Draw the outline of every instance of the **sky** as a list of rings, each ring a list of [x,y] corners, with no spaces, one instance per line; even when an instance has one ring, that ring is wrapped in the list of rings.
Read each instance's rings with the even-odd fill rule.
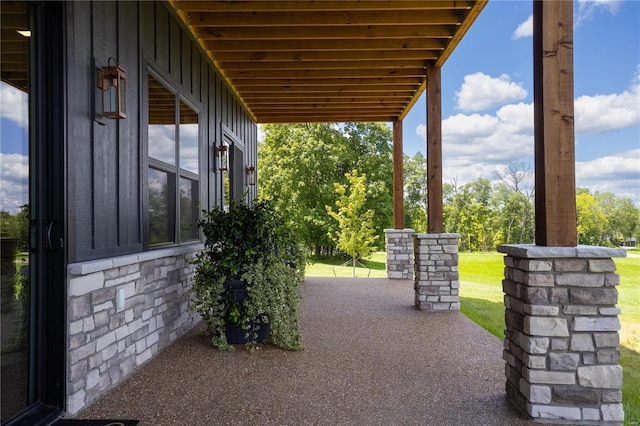
[[[497,181],[496,172],[502,173],[509,164],[523,163],[533,169],[533,72],[532,1],[490,0],[442,69],[443,182],[462,184],[481,178]],[[589,188],[593,192],[613,192],[616,196],[629,198],[640,208],[640,0],[574,1],[574,84],[576,179],[577,186]],[[403,121],[403,147],[406,155],[412,156],[417,152],[426,153],[426,102],[423,94]]]

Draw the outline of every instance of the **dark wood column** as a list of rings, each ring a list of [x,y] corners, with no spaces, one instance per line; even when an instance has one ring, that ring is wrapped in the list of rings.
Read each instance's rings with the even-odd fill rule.
[[[427,228],[427,233],[443,233],[443,227],[442,160],[442,133],[441,124],[442,120],[441,103],[441,67],[427,66],[427,92],[426,96],[427,108],[426,118],[427,124],[426,146],[427,156],[428,219]]]
[[[403,146],[402,119],[397,119],[393,121],[393,211],[394,229],[404,229],[404,196],[403,173]]]
[[[574,110],[573,29],[573,1],[542,1],[536,0],[533,7],[534,33],[534,104],[535,146],[535,172],[536,244],[541,246],[572,247],[577,246],[576,200],[575,187]]]

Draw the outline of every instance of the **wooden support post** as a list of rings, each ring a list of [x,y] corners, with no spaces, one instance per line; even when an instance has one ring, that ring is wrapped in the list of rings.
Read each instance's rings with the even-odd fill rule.
[[[431,234],[443,232],[443,204],[442,181],[442,131],[441,124],[442,120],[441,103],[441,68],[430,65],[427,68],[427,115],[426,119],[427,123],[426,147],[427,155],[427,169],[428,177],[427,182],[428,200],[428,221],[427,232]]]
[[[535,0],[533,17],[534,23],[534,94],[535,172],[536,244],[542,246],[565,247],[577,247],[577,232],[575,178],[574,117],[573,20],[573,1],[545,1]]]
[[[403,140],[402,125],[403,123],[401,119],[397,119],[393,121],[393,211],[394,229],[404,229],[404,196],[403,173]]]

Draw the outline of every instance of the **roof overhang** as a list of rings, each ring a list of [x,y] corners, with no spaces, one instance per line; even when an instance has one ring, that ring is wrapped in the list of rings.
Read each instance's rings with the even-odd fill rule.
[[[426,69],[430,66],[441,67],[452,53],[486,4],[488,0],[401,1],[387,0],[356,1],[322,0],[293,0],[205,1],[169,0],[169,4],[200,44],[221,74],[256,121],[262,123],[305,122],[386,122],[403,118],[426,88]]]

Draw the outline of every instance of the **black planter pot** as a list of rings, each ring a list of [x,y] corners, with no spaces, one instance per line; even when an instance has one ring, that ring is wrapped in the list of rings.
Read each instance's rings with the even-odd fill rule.
[[[266,339],[269,334],[269,323],[265,323],[261,321],[251,322],[249,325],[249,330],[246,330],[241,327],[234,324],[226,317],[225,333],[229,344],[245,344],[253,340],[251,338],[255,332],[257,335],[256,342],[260,342]],[[224,283],[224,285],[234,296],[237,303],[243,303],[248,294],[240,279],[232,278],[228,278]]]

